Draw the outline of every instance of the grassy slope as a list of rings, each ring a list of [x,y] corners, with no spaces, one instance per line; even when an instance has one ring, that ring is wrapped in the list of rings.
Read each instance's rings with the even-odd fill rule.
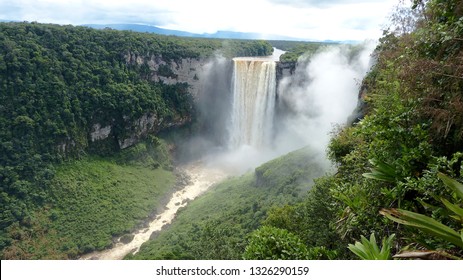
[[[173,172],[134,165],[121,165],[102,159],[91,158],[64,165],[59,170],[52,188],[52,192],[56,200],[55,206],[58,210],[54,213],[56,217],[55,225],[57,230],[68,236],[72,236],[75,243],[84,250],[99,249],[110,245],[111,236],[126,232],[133,228],[149,215],[159,204],[164,196],[171,188],[174,182]]]
[[[150,259],[240,259],[247,242],[247,235],[259,226],[266,216],[268,210],[276,206],[298,201],[302,191],[309,189],[312,184],[312,179],[320,176],[323,172],[323,168],[318,165],[307,149],[303,149],[274,160],[257,168],[255,173],[249,173],[237,178],[230,179],[218,185],[207,193],[194,201],[179,212],[176,219],[170,227],[162,232],[157,238],[143,245],[141,251],[134,256],[129,256],[126,258]]]
[[[49,193],[52,201],[49,205],[34,213],[27,228],[15,227],[11,230],[20,239],[7,249],[4,257],[18,259],[54,259],[73,258],[82,253],[103,249],[111,245],[113,237],[129,232],[145,220],[156,209],[162,206],[161,202],[171,191],[175,183],[175,177],[173,172],[160,168],[155,169],[148,159],[125,160],[125,164],[120,163],[121,159],[116,157],[112,158],[86,157],[86,158],[62,164],[56,167],[56,175],[50,185]],[[138,153],[146,151],[143,145],[133,148]]]

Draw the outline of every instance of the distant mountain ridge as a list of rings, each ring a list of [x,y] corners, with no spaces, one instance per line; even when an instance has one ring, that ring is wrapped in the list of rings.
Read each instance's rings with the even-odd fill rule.
[[[359,41],[353,40],[316,40],[308,38],[300,38],[271,34],[264,34],[248,32],[244,32],[226,31],[220,30],[214,33],[194,33],[178,30],[160,28],[153,25],[141,24],[127,24],[121,23],[119,24],[83,24],[80,26],[91,27],[89,28],[100,29],[109,28],[117,30],[126,30],[144,33],[153,33],[162,35],[186,37],[205,38],[232,39],[257,40],[266,40],[299,41],[313,42],[334,43],[339,43],[354,44],[359,43]],[[20,22],[20,21],[0,19],[0,22]]]
[[[166,29],[150,25],[138,24],[84,24],[83,26],[99,29],[109,28],[119,30],[129,30],[139,32],[144,32],[160,34],[165,35],[169,35],[187,37],[209,38],[230,39],[254,39],[277,40],[304,41],[313,41],[313,40],[284,36],[272,34],[265,34],[245,32],[223,31],[218,31],[214,33],[205,33],[199,34],[176,30]]]
[[[153,33],[165,35],[171,35],[189,37],[196,37],[199,35],[197,34],[182,31],[159,28],[155,26],[148,25],[134,24],[86,24],[82,26],[84,26],[99,29],[109,28],[117,30],[129,30],[138,32],[149,33]]]

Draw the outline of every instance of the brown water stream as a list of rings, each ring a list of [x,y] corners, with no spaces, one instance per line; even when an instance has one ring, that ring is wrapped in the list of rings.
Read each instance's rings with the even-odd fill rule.
[[[204,165],[200,162],[196,162],[179,168],[190,178],[187,185],[182,189],[174,193],[169,201],[165,206],[165,210],[150,221],[148,227],[140,229],[132,233],[134,237],[132,241],[126,244],[118,242],[111,248],[106,250],[93,252],[82,256],[80,259],[85,260],[95,259],[104,260],[119,260],[124,258],[124,256],[130,253],[136,253],[144,242],[148,241],[153,232],[160,231],[163,226],[172,222],[178,209],[185,206],[190,201],[194,199],[209,189],[213,185],[221,181],[227,177],[226,173],[219,169]]]

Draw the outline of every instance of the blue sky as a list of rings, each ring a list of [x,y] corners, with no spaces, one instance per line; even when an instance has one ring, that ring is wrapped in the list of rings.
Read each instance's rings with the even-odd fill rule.
[[[153,25],[164,28],[174,29],[197,33],[212,33],[220,30],[261,33],[263,39],[267,33],[311,40],[354,40],[377,39],[381,34],[381,29],[387,23],[387,19],[392,9],[399,1],[395,0],[330,0],[326,1],[306,0],[235,0],[231,1],[191,0],[132,0],[128,1],[116,0],[0,0],[0,19],[5,20],[34,21],[47,23],[70,24],[76,25],[94,23],[135,23]]]

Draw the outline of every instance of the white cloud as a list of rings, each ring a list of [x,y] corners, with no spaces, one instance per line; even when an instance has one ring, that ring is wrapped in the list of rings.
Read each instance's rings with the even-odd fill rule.
[[[379,37],[380,33],[379,29],[396,0],[333,0],[329,1],[277,0],[236,0],[232,1],[192,0],[133,0],[127,1],[99,0],[0,0],[0,19],[13,20],[21,20],[67,24],[106,23],[140,23],[157,25],[161,27],[181,30],[198,33],[211,33],[220,30],[274,34],[307,39],[360,40]]]
[[[381,2],[384,2],[384,0],[322,0],[324,1],[316,0],[268,0],[269,2],[277,4],[287,5],[295,7],[321,7],[325,8],[335,6],[350,4],[357,4]]]

